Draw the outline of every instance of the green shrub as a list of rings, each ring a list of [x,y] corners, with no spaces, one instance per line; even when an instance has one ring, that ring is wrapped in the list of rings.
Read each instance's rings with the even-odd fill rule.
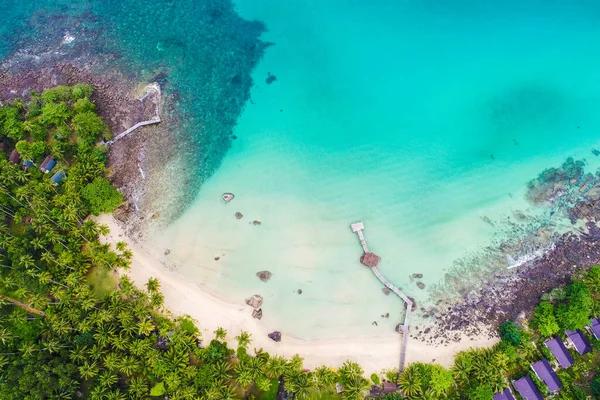
[[[102,133],[106,132],[108,129],[107,125],[103,122],[101,118],[93,112],[87,111],[75,115],[72,120],[72,124],[76,134],[78,142],[86,146],[90,146],[96,142]]]
[[[539,332],[542,336],[547,337],[551,336],[559,332],[560,328],[556,319],[554,306],[550,303],[546,301],[543,301],[536,307],[533,318],[531,322],[531,326]]]
[[[166,392],[164,382],[160,381],[162,382],[157,383],[154,387],[153,386],[150,392],[150,396],[156,397],[161,396],[163,396]]]
[[[57,86],[57,87],[50,89],[45,90],[41,95],[41,99],[46,103],[51,103],[59,101],[67,101],[71,100],[72,96],[72,88],[67,86]]]
[[[92,96],[93,92],[94,91],[92,86],[88,84],[85,84],[81,83],[83,84],[78,84],[73,87],[72,90],[72,96],[74,99],[78,99],[89,98]]]
[[[76,113],[80,113],[92,111],[92,112],[95,111],[96,106],[91,102],[89,100],[87,97],[83,97],[85,98],[78,99],[75,103],[73,107],[73,109]]]
[[[504,340],[516,346],[520,345],[522,340],[520,330],[512,321],[504,321],[500,326],[498,330],[500,337]]]
[[[40,117],[40,121],[46,125],[60,126],[66,123],[71,116],[71,112],[65,103],[46,103],[42,108],[42,113]]]
[[[86,185],[82,191],[83,198],[86,202],[91,213],[98,216],[101,213],[109,213],[113,211],[123,202],[123,195],[114,188],[105,178],[97,177],[90,183]]]
[[[379,376],[375,373],[373,373],[370,378],[373,384],[375,385],[379,385],[381,382]]]

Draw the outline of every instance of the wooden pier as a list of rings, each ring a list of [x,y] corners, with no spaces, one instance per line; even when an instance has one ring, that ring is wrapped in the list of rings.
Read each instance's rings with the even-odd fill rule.
[[[400,325],[399,333],[401,334],[401,346],[399,364],[399,374],[403,371],[405,362],[407,343],[409,335],[410,319],[413,305],[413,301],[404,294],[401,290],[390,283],[379,271],[376,266],[379,262],[380,258],[373,253],[369,252],[367,244],[362,231],[364,229],[364,225],[361,221],[350,225],[353,232],[357,233],[364,252],[363,256],[361,258],[361,262],[364,265],[369,267],[373,273],[385,286],[396,294],[404,301],[406,308],[404,324]]]

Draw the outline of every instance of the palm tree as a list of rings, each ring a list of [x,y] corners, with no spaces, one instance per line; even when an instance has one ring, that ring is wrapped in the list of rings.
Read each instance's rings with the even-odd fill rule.
[[[147,319],[144,319],[138,323],[138,334],[143,335],[148,335],[153,331],[154,331],[155,327],[151,320]]]
[[[134,377],[130,380],[129,385],[128,392],[132,397],[137,399],[142,398],[147,398],[148,391],[148,387],[143,377]]]
[[[83,366],[79,367],[79,371],[81,376],[85,379],[90,379],[94,377],[98,374],[99,370],[98,366],[97,366],[96,362],[89,363],[86,361]]]
[[[290,369],[285,358],[280,356],[274,356],[269,359],[266,365],[265,370],[266,375],[271,379],[277,378],[284,374]]]
[[[104,389],[110,389],[113,385],[117,383],[118,379],[117,375],[109,371],[103,371],[100,376],[99,379],[99,385]]]
[[[313,375],[316,385],[322,388],[331,386],[336,382],[337,376],[335,371],[329,367],[325,366],[321,366],[316,369],[314,375]]]
[[[369,382],[361,376],[354,376],[344,382],[343,385],[344,387],[343,398],[349,400],[356,400],[363,399],[365,390],[369,386]]]
[[[238,347],[247,348],[247,347],[251,342],[251,336],[248,332],[242,331],[241,330],[240,335],[239,335],[234,338],[238,341]]]
[[[160,283],[158,279],[156,278],[149,278],[148,282],[146,283],[147,289],[150,292],[157,292],[160,288]]]
[[[229,380],[231,377],[230,372],[230,366],[228,362],[224,361],[219,361],[210,365],[211,372],[211,376],[214,382],[221,382]]]
[[[296,397],[300,399],[308,397],[309,393],[312,388],[312,380],[308,373],[300,371],[293,371],[285,376],[285,389],[286,391],[294,393]]]
[[[422,391],[421,384],[422,386],[421,378],[419,375],[417,370],[413,368],[408,368],[399,376],[399,386],[405,395],[410,396],[415,396],[420,395]]]
[[[214,332],[216,341],[217,340],[224,341],[227,334],[227,331],[221,327],[218,327]]]
[[[465,386],[469,383],[470,379],[470,375],[472,368],[472,361],[471,357],[465,354],[459,354],[455,359],[454,365],[451,370],[452,370],[454,378],[459,385]]]

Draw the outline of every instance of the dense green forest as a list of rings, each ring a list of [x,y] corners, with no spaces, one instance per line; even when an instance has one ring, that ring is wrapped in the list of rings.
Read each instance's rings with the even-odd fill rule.
[[[413,363],[399,377],[394,369],[365,377],[361,367],[351,361],[336,369],[325,366],[310,371],[305,369],[300,356],[285,359],[251,347],[252,336],[240,331],[233,349],[225,342],[226,332],[219,328],[210,339],[201,336],[195,322],[186,316],[174,318],[164,307],[159,281],[151,278],[143,289],[135,287],[129,279],[116,271],[128,268],[132,255],[123,242],[112,248],[98,240],[108,230],[88,217],[112,211],[123,202],[123,196],[110,185],[105,167],[107,147],[101,141],[110,137],[110,131],[95,111],[92,86],[81,84],[70,87],[59,86],[0,107],[0,140],[5,156],[0,159],[0,399],[165,399],[275,399],[282,386],[292,397],[312,399],[361,399],[369,395],[369,389],[386,381],[397,383],[400,392],[377,395],[389,399],[491,399],[494,393],[530,372],[529,364],[544,357],[552,358],[542,342],[550,336],[564,337],[564,329],[583,329],[600,310],[600,266],[578,276],[565,288],[559,288],[544,296],[529,323],[505,322],[500,328],[501,343],[489,349],[473,349],[458,354],[451,370],[435,364]],[[565,386],[555,398],[570,399],[600,398],[599,360],[600,344],[590,336],[594,351],[583,356],[574,353],[575,365],[558,373]],[[336,394],[336,382],[342,391]]]

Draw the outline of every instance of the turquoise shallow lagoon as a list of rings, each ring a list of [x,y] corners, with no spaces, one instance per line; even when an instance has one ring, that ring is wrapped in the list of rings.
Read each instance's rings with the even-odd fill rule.
[[[174,134],[187,144],[183,151],[193,175],[190,186],[200,191],[181,219],[149,239],[148,249],[201,288],[238,304],[255,292],[264,296],[264,326],[301,338],[338,338],[364,335],[390,336],[401,315],[399,299],[382,294],[380,283],[358,261],[362,251],[348,224],[362,219],[370,248],[382,257],[381,272],[428,310],[417,314],[417,321],[435,305],[431,290],[446,280],[446,273],[465,280],[481,266],[472,260],[507,237],[507,220],[518,212],[541,214],[524,201],[525,184],[545,168],[559,165],[568,157],[585,158],[593,170],[600,159],[592,155],[600,132],[600,3],[589,0],[430,1],[426,0],[330,0],[323,2],[303,0],[239,0],[235,2],[237,14],[246,21],[262,21],[267,29],[260,39],[276,44],[264,50],[256,41],[264,26],[238,20],[225,0],[91,1],[0,1],[0,12],[7,17],[0,27],[0,56],[15,49],[14,35],[43,34],[45,19],[26,25],[32,12],[70,14],[73,20],[56,19],[57,23],[78,24],[78,31],[103,29],[98,49],[119,52],[119,66],[148,79],[161,70],[168,76],[167,95],[177,94],[183,129]],[[493,259],[499,272],[529,254],[509,252]],[[263,284],[254,274],[265,269],[274,273],[270,281]],[[260,60],[252,75],[251,101],[245,102],[250,83],[247,73]],[[227,205],[220,200],[223,192],[234,192],[236,198]],[[425,289],[419,289],[410,275],[421,273]],[[229,132],[244,103],[245,107],[233,131]],[[456,264],[465,265],[460,276],[453,272]],[[277,79],[267,85],[269,73]],[[563,220],[554,229],[566,229]]]
[[[529,209],[523,197],[525,184],[547,166],[559,166],[567,156],[583,157],[594,163],[591,149],[598,144],[600,91],[600,33],[599,6],[591,2],[462,2],[460,7],[425,1],[301,1],[239,1],[236,6],[242,18],[263,20],[268,28],[262,39],[274,42],[255,71],[252,98],[233,133],[238,137],[219,170],[203,187],[194,206],[155,243],[172,250],[170,257],[180,265],[180,271],[220,297],[238,300],[257,292],[265,296],[264,324],[302,338],[390,335],[400,316],[398,299],[383,295],[378,281],[358,262],[361,252],[356,236],[351,233],[348,224],[362,219],[370,248],[383,257],[380,271],[422,304],[428,304],[429,289],[441,281],[457,259],[465,259],[502,235],[502,222],[516,211]],[[260,282],[254,274],[262,269],[274,272],[269,283]],[[422,272],[425,289],[420,290],[408,275]],[[233,192],[237,197],[228,205],[219,200],[223,192]],[[278,78],[271,85],[265,82],[269,72]],[[507,268],[509,258],[498,263],[498,268]],[[242,212],[244,218],[236,221],[235,212]],[[260,219],[260,227],[249,223]],[[516,260],[524,254],[508,255]],[[390,319],[380,317],[389,311]]]

